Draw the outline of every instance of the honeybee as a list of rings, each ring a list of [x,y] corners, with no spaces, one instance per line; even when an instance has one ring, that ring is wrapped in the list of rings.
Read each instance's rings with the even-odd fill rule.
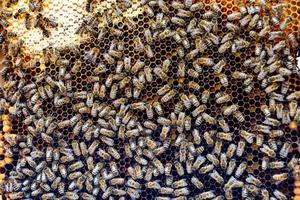
[[[270,137],[273,138],[282,136],[284,134],[283,131],[279,130],[272,130],[270,134]]]
[[[200,51],[198,51],[200,50],[196,48],[196,49],[190,51],[186,56],[186,58],[188,61],[194,59]]]
[[[107,199],[111,194],[112,196],[113,188],[111,187],[107,187],[104,191],[101,197],[103,198],[101,199]]]
[[[155,130],[157,127],[157,125],[151,121],[146,121],[142,124],[147,128],[148,128],[152,130]],[[164,120],[168,120],[164,118],[165,119],[159,119],[157,120],[159,123],[163,123],[166,121]]]
[[[266,121],[263,121],[264,124],[274,126],[279,126],[280,124],[281,123],[277,120],[269,117],[264,120]]]
[[[209,191],[203,192],[197,195],[197,198],[202,199],[211,199],[217,196],[215,195],[213,190],[211,190]]]
[[[141,184],[131,178],[129,178],[126,183],[126,185],[136,189],[138,189],[142,186],[139,185]]]
[[[157,3],[157,4],[164,14],[165,13],[169,13],[169,9],[164,1],[165,0],[158,0]]]
[[[242,13],[238,12],[234,12],[232,13],[227,16],[227,20],[232,21],[236,20],[240,20],[242,17]]]
[[[186,67],[184,62],[183,61],[179,63],[178,68],[178,72],[177,73],[180,78],[186,77],[185,76],[185,71]]]
[[[284,158],[287,157],[287,156],[289,152],[290,146],[290,142],[285,142],[282,147],[279,153],[280,157]]]
[[[84,168],[83,162],[82,161],[78,161],[74,163],[69,166],[68,169],[70,172],[75,171],[82,168],[83,166]]]
[[[191,12],[195,12],[202,9],[204,6],[205,5],[201,2],[199,2],[191,4],[191,6],[189,8]]]
[[[175,97],[176,93],[175,90],[172,90],[170,91],[161,98],[161,100],[164,104],[165,103],[169,101],[174,97]]]
[[[219,97],[216,99],[216,103],[220,104],[228,102],[231,100],[231,96],[227,94],[223,94],[225,95]]]
[[[211,116],[204,112],[201,114],[201,115],[205,121],[209,124],[216,124],[216,122],[215,118]]]
[[[219,155],[221,153],[222,145],[223,145],[222,141],[218,140],[217,140],[214,147],[213,152],[214,154]]]
[[[67,197],[65,198],[72,199],[79,199],[79,197],[77,193],[75,192],[73,192],[67,191],[65,195]]]
[[[291,44],[291,45],[293,48],[297,48],[299,45],[294,34],[292,33],[291,33],[288,35],[288,39]]]
[[[210,177],[212,177],[217,183],[222,184],[224,183],[224,180],[220,174],[215,170],[212,171],[214,172],[209,173]]]
[[[279,68],[279,72],[281,76],[290,76],[292,73],[292,71],[288,69],[284,68],[280,67],[282,68]],[[282,78],[278,80],[275,79],[275,81],[283,81],[286,79]]]
[[[220,157],[220,165],[222,169],[226,169],[227,167],[227,158],[225,153],[222,153]]]
[[[50,18],[44,17],[43,16],[43,20],[46,24],[46,25],[51,27],[54,28],[58,26],[58,23],[54,22],[55,21],[48,19]]]
[[[201,139],[199,131],[197,129],[193,129],[192,136],[193,134],[193,140],[195,144],[200,144],[201,143]]]
[[[214,141],[213,140],[208,132],[205,132],[203,135],[203,137],[208,145],[213,145]]]
[[[264,105],[261,105],[261,110],[264,114],[267,118],[268,117],[272,114],[271,113],[267,105],[266,104],[262,104]]]
[[[185,172],[184,173],[184,169],[181,163],[179,162],[175,162],[174,166],[179,176],[183,176]]]
[[[202,92],[201,99],[202,103],[206,104],[208,101],[210,97],[210,93],[209,90],[205,90]]]
[[[107,61],[107,63],[111,65],[115,63],[115,60],[110,54],[106,53],[102,56],[104,56],[105,61]]]
[[[210,11],[205,12],[203,15],[203,19],[211,19],[216,17],[216,13],[212,11],[208,10]]]
[[[231,49],[232,43],[231,41],[228,41],[224,43],[219,47],[218,52],[222,54],[223,53],[225,53],[230,47]]]
[[[225,24],[225,27],[230,31],[236,32],[240,31],[240,27],[232,23],[228,22]]]
[[[287,29],[285,28],[289,25],[288,24],[292,22],[292,18],[289,16],[285,19],[284,20],[279,26],[280,29],[282,30]]]
[[[139,60],[132,66],[131,70],[133,73],[137,73],[140,69],[144,67],[145,63]]]
[[[241,137],[243,137],[248,143],[252,144],[253,142],[253,138],[256,136],[252,133],[250,133],[246,131],[242,130],[240,132]]]
[[[237,177],[237,178],[241,176],[244,172],[247,166],[246,162],[242,162],[237,168],[235,173],[235,177]]]
[[[288,107],[289,105],[289,115],[292,117],[294,117],[297,111],[297,109],[298,105],[296,101],[290,101]]]
[[[231,159],[228,164],[228,166],[226,172],[227,175],[231,175],[232,174],[234,169],[235,169],[236,165],[236,160],[235,159]]]
[[[172,7],[176,10],[184,8],[186,6],[184,4],[178,1],[172,1],[171,4]]]
[[[172,187],[175,188],[179,188],[186,187],[188,185],[186,181],[186,179],[181,179],[181,180],[173,182]]]
[[[279,103],[277,104],[274,105],[274,106],[276,110],[276,115],[278,119],[281,119],[283,114],[283,105]],[[270,111],[272,107],[271,108],[271,102],[269,108],[270,106]]]
[[[156,189],[160,190],[161,188],[160,183],[159,185],[158,181],[150,181],[145,184],[146,188],[152,189]]]
[[[269,40],[273,40],[283,38],[285,35],[286,34],[282,31],[273,31],[269,33]],[[273,48],[272,49],[273,51]]]
[[[115,99],[117,96],[118,85],[117,84],[113,84],[111,88],[109,96],[111,99]]]
[[[219,161],[215,155],[213,154],[207,154],[206,158],[215,166],[218,166],[219,165]]]
[[[145,173],[144,179],[148,182],[152,179],[153,171],[153,169],[151,165],[150,167],[148,167]]]
[[[145,48],[144,44],[143,44],[141,39],[138,37],[134,39],[135,50],[136,49],[138,51],[142,51],[144,48],[145,50]]]
[[[143,151],[143,155],[144,155],[149,158],[152,159],[154,158],[154,154],[153,151],[145,149]],[[149,162],[145,159],[139,156],[134,159],[140,164],[143,165],[147,165],[148,163]]]
[[[273,169],[279,169],[284,167],[285,165],[286,164],[282,161],[273,161],[275,162],[270,162],[269,165],[270,168]]]
[[[110,180],[110,184],[113,185],[123,185],[125,183],[125,179],[123,178],[114,178]]]
[[[248,78],[248,75],[247,74],[243,72],[235,71],[234,73],[233,71],[232,77],[235,79],[244,79]]]
[[[258,179],[253,176],[254,175],[249,174],[247,178],[246,177],[246,182],[247,182],[259,187],[262,185],[262,182]]]
[[[117,74],[121,74],[124,66],[123,61],[118,61],[117,64],[116,68],[116,72]],[[99,65],[103,65],[104,66],[98,67],[100,68],[96,67],[100,70],[97,71],[101,72],[99,74],[105,71],[102,69],[106,69],[102,67],[105,67],[103,64],[100,63]]]
[[[211,31],[214,25],[213,22],[211,22],[206,20],[202,20],[199,22],[199,26],[202,28],[208,33]]]
[[[197,19],[195,18],[193,18],[193,20],[192,18],[187,26],[187,32],[192,32],[192,29],[193,31],[196,27],[197,23]],[[177,33],[175,34],[173,35],[175,36],[173,36],[175,40],[177,43],[181,43],[182,40],[179,34]]]
[[[179,17],[172,17],[171,20],[172,23],[180,26],[184,26],[185,24],[185,20]]]
[[[157,67],[153,69],[153,71],[160,79],[164,80],[167,76],[165,72],[159,67]]]
[[[266,68],[266,72],[269,73],[267,72],[272,73],[275,71],[279,68],[281,67],[281,62],[280,61],[276,61],[274,62],[267,67],[269,68]]]
[[[200,85],[197,83],[193,81],[189,81],[188,86],[190,88],[194,90],[198,90],[196,91],[200,90]]]
[[[290,114],[289,116],[289,111],[288,110],[284,110],[282,114],[282,124],[289,124],[291,121]],[[271,122],[273,126],[274,124],[274,123],[278,122],[279,123],[278,121],[273,121]]]
[[[204,57],[200,57],[202,58],[197,59],[198,64],[204,65],[207,66],[211,66],[215,65],[213,61],[213,59]]]
[[[14,193],[9,193],[9,195],[8,195],[10,199],[23,199],[24,197],[24,193],[22,192],[12,192]]]
[[[181,101],[182,101],[184,106],[188,109],[191,107],[191,102],[188,97],[184,94],[181,94],[180,97]]]
[[[100,179],[99,182],[99,186],[100,188],[103,192],[106,191],[107,187],[106,180],[102,179]]]
[[[178,11],[177,16],[179,16],[181,18],[187,18],[191,16],[192,15],[191,11],[182,9],[183,8],[179,8]]]
[[[146,13],[149,17],[153,17],[154,15],[154,13],[152,9],[149,5],[144,5],[143,7]]]
[[[232,134],[224,132],[218,132],[217,135],[218,138],[222,140],[228,141],[232,141]]]
[[[268,146],[269,145],[263,144],[263,147],[260,148],[260,151],[264,153],[270,157],[275,157],[276,155],[275,151]]]
[[[236,45],[236,49],[238,50],[241,49],[246,48],[251,44],[249,42],[245,40],[240,38],[241,39],[238,39],[234,40],[234,44]]]
[[[34,115],[29,115],[28,118],[27,116],[23,122],[25,125],[28,125],[32,123],[35,117]]]
[[[217,120],[218,123],[223,130],[225,132],[229,132],[229,127],[226,121],[222,118],[221,118]]]
[[[174,189],[170,187],[161,187],[159,191],[161,195],[162,194],[172,194],[174,191]]]
[[[179,200],[183,198],[183,196],[186,196],[190,194],[190,193],[187,187],[182,187],[184,188],[176,189],[175,188],[173,195],[178,197],[174,199],[178,200],[177,199]]]
[[[119,153],[116,149],[112,147],[108,147],[107,152],[113,157],[117,160],[120,159],[120,154]]]
[[[16,13],[15,13],[13,17],[16,19],[21,15],[25,13],[26,13],[26,9],[25,8],[21,8],[19,9],[18,9]],[[5,26],[4,25],[4,27],[5,27]]]
[[[283,200],[287,200],[288,199],[284,193],[283,195],[283,193],[276,189],[276,190],[273,191],[274,196],[278,199]]]
[[[156,158],[153,159],[153,164],[162,175],[164,172],[164,167],[160,160]]]
[[[147,56],[150,58],[154,57],[154,53],[150,46],[149,45],[145,45],[144,51],[145,50]]]
[[[220,74],[221,73],[223,69],[226,64],[225,60],[223,59],[221,60],[216,64],[213,66],[214,73],[216,74]]]
[[[296,100],[300,99],[300,91],[296,91],[292,93],[285,98],[290,101],[292,100]]]
[[[273,46],[273,50],[275,51],[279,51],[286,47],[287,43],[286,41],[281,41],[279,42]]]
[[[272,84],[265,88],[265,92],[268,94],[272,92],[273,92],[278,89],[280,85],[276,83],[272,83]]]
[[[233,112],[233,116],[240,122],[244,122],[245,120],[244,116],[243,116],[242,112],[241,112],[237,110],[238,111]]]
[[[98,63],[100,64],[93,70],[93,72],[95,75],[99,75],[107,71],[107,70],[106,66],[102,63]],[[76,66],[76,67],[80,67],[78,66]],[[75,64],[74,66],[75,68]]]
[[[186,152],[187,145],[186,141],[182,141],[180,146],[179,153],[179,161],[181,162],[185,162],[186,161],[186,157],[187,151]]]
[[[52,182],[53,181],[55,181],[53,180],[57,177],[56,176],[52,170],[48,167],[46,167],[43,171],[47,177],[48,180]]]
[[[176,43],[180,44],[182,41],[182,40],[181,36],[177,33],[176,32],[172,35],[173,39],[177,42]],[[183,54],[182,57],[184,56]]]
[[[248,27],[252,29],[253,28],[256,26],[257,26],[259,19],[260,15],[259,17],[259,14],[255,14],[250,21]]]
[[[221,84],[225,87],[228,87],[229,83],[227,77],[224,73],[222,73],[218,74],[218,75],[220,79]]]
[[[288,174],[286,173],[283,173],[279,174],[275,174],[271,177],[276,181],[276,184],[282,183],[281,182],[286,180],[288,178]]]
[[[170,92],[171,86],[168,84],[165,85],[158,90],[157,93],[159,95],[163,95],[167,93],[169,90]]]
[[[171,32],[172,33],[170,29],[168,28],[166,29],[160,33],[158,34],[158,38],[163,40],[164,39],[171,36]]]

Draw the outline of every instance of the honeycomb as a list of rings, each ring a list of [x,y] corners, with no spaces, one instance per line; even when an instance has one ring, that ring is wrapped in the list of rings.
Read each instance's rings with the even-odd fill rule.
[[[45,26],[49,33],[49,37],[42,34],[40,26],[46,24],[45,19],[36,27],[24,30],[24,14],[19,21],[14,17],[20,8],[29,2],[9,0],[10,4],[5,3],[1,16],[13,14],[2,18],[0,40],[2,59],[0,101],[0,194],[3,199],[155,199],[299,199],[299,164],[300,82],[297,58],[299,54],[299,4],[295,1],[286,2],[217,0],[185,1],[144,0],[140,1],[67,1],[59,6],[55,0],[42,2],[42,9],[29,13],[35,17],[40,14],[58,23],[58,27]],[[66,32],[60,28],[70,26]],[[20,40],[24,41],[23,46],[18,46]],[[13,31],[17,36],[8,36]]]

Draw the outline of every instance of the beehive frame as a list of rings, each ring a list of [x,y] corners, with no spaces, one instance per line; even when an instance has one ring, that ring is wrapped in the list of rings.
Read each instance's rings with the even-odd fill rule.
[[[267,199],[266,195],[278,199],[292,199],[294,195],[294,179],[299,161],[299,123],[300,119],[299,96],[299,73],[296,60],[299,38],[299,2],[237,1],[219,1],[180,2],[159,0],[136,2],[91,2],[90,7],[83,9],[85,18],[68,34],[74,38],[71,43],[48,40],[46,36],[40,36],[46,41],[41,46],[27,38],[18,33],[16,37],[6,39],[1,45],[3,57],[2,77],[4,81],[1,94],[1,114],[0,127],[3,131],[0,136],[0,169],[3,198],[10,199],[80,199],[127,199],[131,198],[150,199]],[[20,36],[26,42],[16,55],[12,52]],[[25,23],[9,26],[1,29],[12,31]],[[55,9],[45,2],[42,13]],[[56,27],[51,27],[48,33],[55,35]],[[74,170],[68,166],[77,163],[80,167]],[[192,18],[196,19],[197,29],[191,25]],[[276,31],[280,36],[274,39],[269,39]],[[66,176],[61,172],[64,167],[68,170]],[[233,20],[233,13],[242,13]],[[284,23],[289,16],[292,21]],[[231,39],[229,32],[235,33]],[[149,29],[151,37],[146,36]],[[283,19],[274,19],[280,15]],[[94,171],[98,166],[102,170]],[[34,18],[39,13],[34,11]],[[230,37],[225,41],[224,36]],[[37,167],[41,163],[46,165]]]

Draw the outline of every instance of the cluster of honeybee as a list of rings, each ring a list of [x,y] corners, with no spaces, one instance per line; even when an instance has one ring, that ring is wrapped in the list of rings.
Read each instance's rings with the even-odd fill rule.
[[[1,11],[0,25],[4,28],[7,28],[10,24],[11,18],[24,21],[24,24],[27,30],[29,30],[32,28],[39,28],[42,32],[45,37],[49,37],[50,33],[49,28],[54,28],[58,26],[58,24],[49,18],[42,15],[43,4],[43,0],[34,1],[36,0],[29,0],[27,6],[21,7],[14,11],[13,8],[18,4],[18,0],[8,0],[5,4]],[[0,34],[0,44],[4,43],[8,45],[3,45],[2,46],[2,51],[7,52],[10,47],[8,44],[10,42],[4,40],[11,40],[17,37],[17,34],[13,32],[4,30]]]
[[[108,15],[107,25],[99,30],[93,28],[98,25],[96,19],[82,25],[79,32],[88,31],[95,40],[102,40],[110,33],[113,37],[109,48],[103,51],[95,45],[84,52],[81,57],[73,62],[57,54],[51,55],[50,51],[45,53],[45,63],[54,63],[58,68],[57,76],[51,76],[45,72],[35,78],[35,83],[28,80],[19,58],[13,59],[8,55],[3,62],[4,67],[0,73],[4,77],[3,96],[0,102],[0,112],[7,113],[13,118],[21,119],[26,128],[28,135],[8,134],[5,139],[6,151],[12,157],[17,154],[18,159],[13,169],[9,171],[2,189],[10,199],[146,199],[144,191],[151,191],[155,196],[150,198],[159,200],[210,199],[241,199],[286,200],[292,197],[281,188],[293,175],[293,170],[299,162],[299,156],[292,152],[292,141],[284,138],[287,126],[296,131],[300,120],[300,91],[291,90],[288,81],[289,76],[296,73],[295,51],[298,47],[297,38],[292,34],[285,35],[284,29],[290,21],[283,17],[275,23],[273,17],[280,14],[286,5],[279,4],[272,7],[272,17],[259,15],[265,7],[263,3],[256,5],[252,1],[231,14],[223,21],[225,32],[219,36],[221,9],[218,3],[212,1],[210,10],[206,10],[203,2],[184,1],[144,0],[139,4],[149,19],[149,27],[143,30],[143,36],[135,35],[131,38],[135,52],[145,54],[144,58],[137,59],[124,54],[123,32]],[[265,93],[268,100],[258,108],[264,114],[263,119],[254,128],[229,124],[228,118],[232,118],[236,124],[244,124],[246,118],[241,106],[232,102],[232,96],[226,89],[213,92],[209,89],[204,89],[197,79],[203,72],[205,68],[211,68],[223,88],[229,88],[235,80],[241,82],[245,94],[253,93],[255,80],[261,83],[259,90]],[[168,38],[174,40],[178,46],[176,50],[179,61],[175,67],[171,58],[167,58],[154,67],[147,65],[145,60],[156,56],[152,47],[155,41],[162,41]],[[244,70],[237,68],[229,75],[224,70],[231,66],[226,56],[216,62],[212,56],[204,53],[216,46],[219,55],[231,54],[236,56],[253,46],[254,51],[249,58],[242,60]],[[169,72],[176,67],[176,76],[181,82],[176,86],[169,82],[157,89],[157,99],[147,102],[143,100],[145,85],[156,80],[165,80],[169,78]],[[258,160],[259,170],[271,174],[270,180],[273,188],[267,187],[263,178],[249,172],[247,150],[255,146],[263,157]],[[59,120],[43,109],[44,102],[51,102],[56,109],[75,101],[71,108],[75,114],[67,119]],[[82,70],[82,62],[86,62],[93,66],[86,81],[93,86],[86,90],[78,90],[72,83],[72,78]],[[129,17],[121,20],[132,30],[137,28],[136,22]],[[67,129],[75,139],[71,143],[64,140],[63,129]],[[130,166],[122,169],[119,163],[123,155],[130,160]],[[217,116],[209,110],[211,102],[221,109]],[[35,144],[36,140],[44,142],[45,151],[40,150]],[[170,160],[162,159],[172,148],[174,157]],[[245,39],[243,33],[249,32],[250,39]],[[170,113],[166,113],[166,106],[171,106]],[[188,88],[188,92],[180,92],[183,88]],[[141,117],[138,113],[144,113],[146,118]],[[6,103],[11,106],[7,110]],[[204,124],[207,129],[201,129]],[[201,17],[195,17],[196,13]]]

